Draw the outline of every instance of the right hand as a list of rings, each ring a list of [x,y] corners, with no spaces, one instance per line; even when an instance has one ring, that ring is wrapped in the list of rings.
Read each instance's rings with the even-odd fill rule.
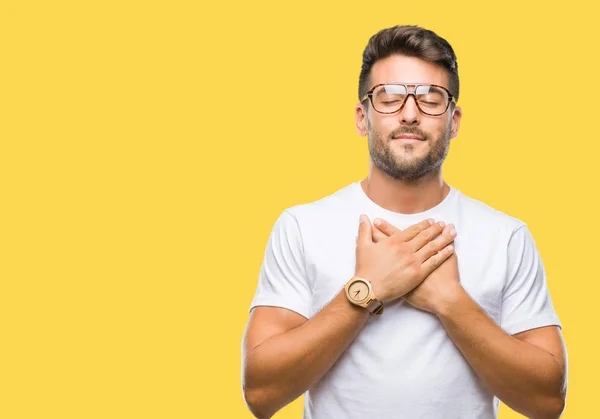
[[[438,222],[432,225],[433,220],[427,219],[376,243],[372,239],[372,226],[370,220],[364,215],[360,215],[365,219],[360,223],[356,251],[356,271],[355,275],[369,280],[372,285],[374,295],[382,302],[390,301],[402,297],[420,284],[425,278],[454,253],[452,243],[455,237],[450,232],[450,225],[444,226]]]

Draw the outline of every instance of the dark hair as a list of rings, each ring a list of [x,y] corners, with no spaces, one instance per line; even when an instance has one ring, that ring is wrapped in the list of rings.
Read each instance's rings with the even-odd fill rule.
[[[363,53],[362,64],[359,80],[359,102],[368,90],[368,85],[371,68],[377,61],[395,54],[399,54],[422,59],[440,65],[447,70],[449,77],[449,90],[458,101],[459,91],[459,82],[457,61],[454,51],[447,41],[432,31],[416,26],[406,25],[404,26],[396,26],[381,30],[371,37]]]

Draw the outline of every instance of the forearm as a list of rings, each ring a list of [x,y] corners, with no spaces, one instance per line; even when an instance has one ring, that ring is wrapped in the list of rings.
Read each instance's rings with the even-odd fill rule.
[[[564,374],[559,363],[552,354],[536,346],[510,336],[488,317],[485,312],[465,293],[436,312],[450,337],[469,363],[493,394],[514,410],[531,418],[557,418],[563,410],[564,400],[563,390]]]
[[[315,384],[332,366],[364,326],[369,316],[367,310],[352,305],[342,291],[326,306],[312,318],[296,328],[270,338],[248,353],[245,361],[244,388],[248,404],[257,416],[269,418],[277,411],[298,397]]]

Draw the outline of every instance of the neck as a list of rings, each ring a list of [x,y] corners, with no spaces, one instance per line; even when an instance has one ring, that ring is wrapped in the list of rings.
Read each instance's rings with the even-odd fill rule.
[[[418,180],[409,182],[392,178],[380,170],[371,163],[370,172],[368,177],[360,182],[361,186],[368,197],[374,202],[381,207],[391,211],[403,214],[412,214],[426,211],[434,207],[443,201],[450,191],[450,187],[443,181],[442,176],[441,169]]]

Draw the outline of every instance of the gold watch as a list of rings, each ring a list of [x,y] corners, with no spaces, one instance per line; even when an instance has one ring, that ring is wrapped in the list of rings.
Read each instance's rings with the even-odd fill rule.
[[[347,298],[353,304],[367,309],[371,314],[382,315],[384,307],[380,300],[375,297],[373,293],[372,286],[369,280],[358,276],[354,276],[346,283],[344,287]]]

